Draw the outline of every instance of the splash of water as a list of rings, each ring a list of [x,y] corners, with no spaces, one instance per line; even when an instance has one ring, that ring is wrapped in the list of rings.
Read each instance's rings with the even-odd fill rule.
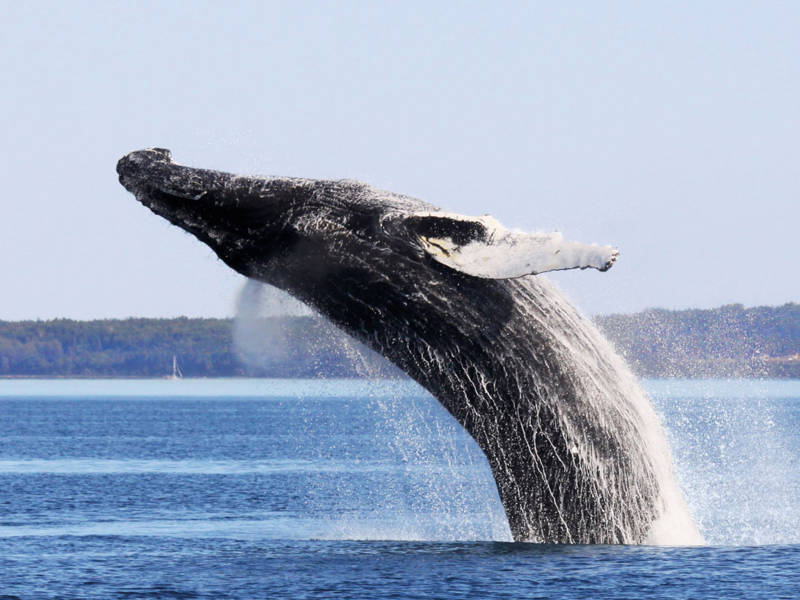
[[[599,425],[610,429],[618,426],[614,419],[626,421],[624,427],[636,432],[626,437],[626,442],[639,445],[633,454],[645,457],[651,462],[647,467],[653,474],[658,491],[657,518],[644,542],[654,544],[682,544],[703,543],[690,515],[673,471],[672,460],[660,422],[647,396],[622,360],[597,330],[574,310],[557,289],[541,280],[537,283],[549,305],[548,310],[559,317],[551,321],[536,313],[523,314],[522,318],[538,321],[536,325],[555,339],[558,350],[556,359],[567,365],[574,365],[572,385],[590,417],[596,419]],[[263,319],[264,307],[280,306],[280,301],[264,302],[264,297],[280,297],[280,293],[260,283],[250,282],[243,289],[236,329],[237,346],[244,356],[259,357],[268,356],[281,346],[281,330],[268,331],[253,325]],[[430,452],[431,424],[426,420],[412,417],[407,409],[398,410],[399,401],[376,395],[373,401],[386,416],[385,422],[395,429],[394,442],[396,453],[411,465],[426,460],[425,455]],[[613,479],[616,473],[595,450],[592,444],[580,443],[586,434],[576,429],[571,415],[565,411],[558,413],[565,436],[575,441],[570,448],[573,458],[586,470],[596,474],[597,486],[610,489],[618,485]],[[452,523],[458,523],[458,510],[467,511],[453,500],[452,491],[432,487],[422,492],[428,505],[437,505]],[[342,350],[356,367],[360,376],[369,379],[377,376],[372,363],[364,358],[366,351],[360,343],[345,336]],[[439,451],[455,473],[459,467],[457,458],[459,450],[452,438],[439,439]],[[406,493],[391,494],[395,504],[382,509],[413,514],[414,502]],[[605,414],[605,395],[623,399],[615,414]],[[539,390],[548,400],[557,403],[557,390]],[[493,528],[502,540],[507,534],[507,525]],[[465,532],[450,524],[453,539]],[[615,501],[624,503],[626,491],[622,489]],[[497,505],[493,497],[486,506]],[[412,531],[405,533],[413,538],[417,533]],[[521,303],[523,312],[528,304]]]
[[[512,536],[485,457],[472,439],[464,436],[459,425],[438,403],[388,393],[381,380],[385,375],[384,359],[344,332],[339,338],[339,349],[367,385],[360,397],[368,400],[370,409],[382,415],[384,431],[374,434],[385,444],[387,439],[393,453],[405,466],[406,478],[384,482],[393,489],[384,490],[373,499],[375,504],[371,515],[346,516],[348,511],[342,510],[342,517],[331,527],[319,533],[320,539],[465,540],[512,541]],[[321,316],[280,289],[249,279],[240,290],[234,324],[234,346],[241,360],[251,367],[262,367],[273,361],[285,361],[289,336],[280,322],[269,317],[292,316]],[[347,499],[364,492],[359,482],[340,482],[339,496],[344,504],[349,504]],[[420,475],[426,482],[419,486]]]
[[[652,524],[644,543],[658,545],[684,545],[703,544],[703,539],[694,522],[677,480],[670,450],[661,421],[649,398],[625,362],[595,326],[578,312],[555,285],[543,278],[537,278],[536,287],[542,295],[533,302],[520,302],[526,318],[536,321],[536,326],[554,339],[555,360],[566,367],[571,377],[578,410],[577,418],[568,411],[558,412],[559,427],[572,442],[570,449],[585,472],[594,473],[597,489],[618,490],[610,497],[618,508],[626,503],[626,496],[633,498],[637,490],[626,490],[617,465],[598,454],[592,443],[587,443],[587,433],[580,428],[587,420],[597,424],[597,431],[619,431],[632,456],[641,456],[645,464],[630,463],[630,468],[650,470],[657,490],[656,520]],[[545,317],[529,308],[548,303]],[[611,521],[616,520],[614,505],[608,505]],[[543,390],[544,397],[551,396],[555,390]],[[616,402],[609,404],[607,398],[616,398]],[[560,399],[555,398],[548,401],[558,404]]]
[[[709,544],[732,545],[788,544],[800,541],[800,522],[797,498],[800,493],[800,479],[797,468],[797,428],[799,413],[797,406],[800,389],[794,381],[734,380],[669,380],[648,383],[658,407],[665,419],[669,440],[674,450],[678,476],[694,515]]]
[[[240,291],[236,304],[236,314],[233,326],[233,339],[235,352],[245,365],[257,369],[285,359],[288,339],[286,330],[276,321],[269,318],[288,315],[295,316],[307,316],[313,314],[311,309],[293,298],[286,292],[248,278]]]

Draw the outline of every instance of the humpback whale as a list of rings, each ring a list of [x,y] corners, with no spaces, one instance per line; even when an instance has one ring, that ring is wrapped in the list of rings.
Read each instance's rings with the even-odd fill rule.
[[[494,219],[449,213],[415,198],[376,189],[358,181],[244,176],[178,165],[166,149],[154,148],[130,153],[119,160],[117,170],[121,184],[149,209],[205,242],[225,263],[243,275],[279,287],[314,308],[339,327],[390,360],[430,392],[473,437],[487,457],[515,540],[548,543],[646,543],[687,544],[701,541],[679,489],[659,419],[626,365],[588,320],[581,316],[539,272],[573,268],[607,270],[618,256],[615,248],[569,242],[556,233],[527,233],[507,229]]]

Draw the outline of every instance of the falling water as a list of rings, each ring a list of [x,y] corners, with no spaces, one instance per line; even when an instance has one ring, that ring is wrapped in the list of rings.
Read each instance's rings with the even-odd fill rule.
[[[249,367],[258,368],[285,359],[288,341],[286,332],[269,317],[290,315],[295,316],[305,316],[313,314],[309,308],[279,289],[248,279],[240,291],[236,306],[236,315],[233,327],[233,339],[235,351],[242,362]]]
[[[800,490],[800,470],[798,466],[798,403],[800,388],[796,380],[665,380],[648,382],[648,387],[660,412],[664,415],[669,440],[674,452],[679,481],[686,494],[692,512],[708,544],[729,545],[794,544],[800,540],[800,506],[797,501]]]
[[[555,407],[559,425],[554,429],[563,431],[579,469],[595,478],[597,493],[604,495],[610,521],[619,523],[618,528],[624,532],[625,522],[613,514],[627,503],[626,496],[632,502],[640,490],[625,487],[647,479],[647,471],[651,472],[657,491],[653,521],[644,542],[657,545],[700,544],[703,540],[691,516],[677,480],[670,451],[661,422],[648,397],[624,361],[592,323],[577,312],[559,290],[545,279],[538,276],[533,282],[530,278],[519,281],[517,306],[525,319],[535,323],[534,327],[550,336],[554,357],[571,379],[572,397],[565,408],[560,389],[550,385],[554,378],[544,378],[538,393],[543,401]],[[592,437],[614,432],[629,454],[628,468],[642,471],[639,475],[621,472],[620,467]],[[643,519],[648,507],[643,503],[640,508],[627,506],[624,510],[641,511]],[[630,540],[627,534],[622,534],[622,540]]]
[[[375,367],[384,359],[352,337],[342,334],[339,349],[368,386],[359,398],[368,400],[370,411],[381,414],[383,418],[374,436],[377,443],[389,443],[393,457],[405,465],[405,478],[387,483],[392,488],[375,495],[373,515],[360,515],[356,518],[342,516],[337,526],[319,537],[337,539],[452,540],[513,540],[486,459],[473,439],[469,438],[438,403],[432,403],[427,399],[389,393],[380,380],[387,370]],[[241,359],[249,366],[261,367],[273,360],[283,360],[288,337],[278,321],[269,321],[268,316],[319,316],[314,310],[277,288],[249,279],[240,290],[233,330],[235,347]],[[361,484],[340,482],[339,497],[345,499],[364,492]],[[403,515],[400,519],[387,519],[391,515]],[[424,485],[416,485],[421,476],[425,481]],[[441,476],[431,476],[435,470]]]
[[[593,325],[579,315],[554,287],[537,278],[537,293],[543,294],[549,304],[550,318],[543,319],[541,313],[524,312],[529,303],[520,303],[522,318],[532,321],[556,340],[557,360],[575,367],[570,375],[583,407],[596,421],[592,426],[633,430],[624,440],[637,448],[631,448],[632,455],[641,455],[649,464],[641,466],[653,473],[658,491],[656,511],[657,517],[644,541],[653,544],[689,544],[702,542],[677,483],[668,446],[659,420],[648,398],[627,367]],[[376,394],[372,401],[385,414],[387,426],[395,430],[394,443],[396,454],[410,465],[425,463],[431,454],[430,438],[439,435],[436,460],[445,460],[451,467],[451,478],[463,478],[463,456],[474,456],[459,447],[460,442],[432,430],[438,421],[415,417],[405,404],[396,399]],[[275,353],[280,346],[281,332],[259,331],[257,323],[266,310],[281,306],[308,314],[303,306],[292,306],[292,301],[279,290],[250,281],[242,292],[235,329],[236,345],[243,357],[251,361],[262,352]],[[596,474],[598,486],[610,488],[620,484],[605,479],[615,477],[614,466],[609,467],[591,443],[585,443],[586,432],[576,428],[575,416],[566,410],[560,412],[561,426],[567,437],[573,439],[570,451],[583,468]],[[465,531],[456,523],[471,519],[475,506],[458,505],[450,489],[439,489],[434,484],[422,492],[424,503],[441,507],[441,514],[447,515],[447,523],[439,523],[437,538],[458,539]],[[376,375],[366,357],[371,352],[358,342],[347,338],[342,350],[356,367],[360,376],[372,380]],[[496,496],[488,501],[486,508],[494,523],[492,538],[506,539],[508,531],[502,515],[496,512]],[[382,508],[413,515],[415,499],[399,491],[391,496],[396,506]],[[404,539],[424,539],[424,532],[409,524],[410,531],[401,532]],[[558,389],[542,389],[538,392],[549,401],[558,402]],[[607,410],[606,396],[622,399],[610,414]],[[619,490],[616,502],[625,502],[626,489]],[[482,464],[468,466],[486,471],[485,459],[481,457]]]

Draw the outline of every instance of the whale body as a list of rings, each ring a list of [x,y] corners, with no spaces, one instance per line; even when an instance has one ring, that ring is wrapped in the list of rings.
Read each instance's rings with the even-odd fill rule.
[[[487,457],[515,540],[548,543],[698,543],[700,539],[676,482],[667,445],[657,416],[627,367],[595,329],[538,272],[571,268],[609,269],[618,254],[612,247],[569,243],[556,234],[530,234],[508,230],[490,217],[470,217],[446,212],[417,199],[380,190],[358,182],[243,176],[175,164],[168,150],[155,148],[130,153],[117,162],[120,181],[144,206],[207,243],[226,264],[246,276],[283,289],[314,308],[338,326],[390,360],[430,392],[470,433]]]

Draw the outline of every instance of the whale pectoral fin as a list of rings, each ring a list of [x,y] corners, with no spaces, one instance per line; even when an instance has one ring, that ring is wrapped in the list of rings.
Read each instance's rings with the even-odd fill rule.
[[[448,213],[419,213],[409,217],[408,222],[417,235],[424,250],[436,261],[460,272],[481,278],[504,279],[557,270],[594,268],[603,271],[608,270],[616,260],[618,252],[614,247],[565,241],[560,233],[526,233],[507,229],[492,217],[470,217]]]

